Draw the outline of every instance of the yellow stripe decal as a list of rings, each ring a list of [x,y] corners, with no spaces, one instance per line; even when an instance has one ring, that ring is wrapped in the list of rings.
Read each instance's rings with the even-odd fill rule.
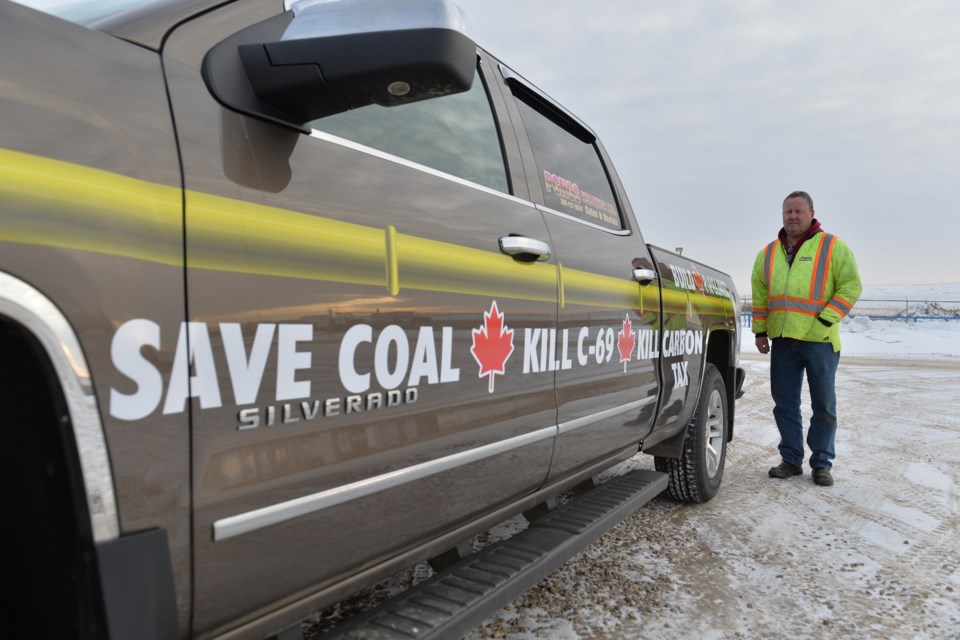
[[[388,225],[386,232],[387,282],[388,293],[392,296],[398,296],[400,291],[399,282],[399,269],[397,255],[397,233],[396,228],[392,225]]]
[[[604,308],[657,309],[662,296],[665,313],[705,312],[722,313],[733,306],[726,298],[698,296],[691,299],[682,291],[642,287],[632,279],[605,276],[539,262],[521,263],[506,255],[399,233],[393,226],[380,229],[224,197],[161,185],[102,170],[0,148],[0,202],[14,203],[15,207],[0,207],[0,240],[29,245],[74,249],[182,267],[182,206],[186,201],[188,249],[186,260],[191,268],[375,286],[396,297],[402,289],[437,291],[488,297],[534,300]]]
[[[0,148],[0,201],[11,202],[22,210],[10,217],[5,208],[0,209],[0,240],[24,244],[67,248],[139,259],[170,265],[182,265],[182,192],[180,188],[160,185],[97,169]]]

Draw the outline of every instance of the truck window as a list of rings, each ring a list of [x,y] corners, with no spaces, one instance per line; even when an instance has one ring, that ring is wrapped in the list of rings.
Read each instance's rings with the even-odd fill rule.
[[[320,119],[310,123],[314,129],[356,142],[505,193],[510,193],[500,139],[482,76],[477,73],[470,91],[389,108],[371,105]]]
[[[609,179],[598,152],[593,143],[583,142],[530,103],[521,92],[515,92],[520,113],[534,154],[546,206],[557,211],[610,230],[619,230],[623,228],[621,217]]]

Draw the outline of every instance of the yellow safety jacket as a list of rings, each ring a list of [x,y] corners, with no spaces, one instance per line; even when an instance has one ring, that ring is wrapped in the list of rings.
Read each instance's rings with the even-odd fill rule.
[[[835,352],[840,350],[839,323],[850,312],[860,295],[862,288],[857,266],[852,252],[842,240],[835,236],[821,231],[808,238],[797,250],[792,265],[788,263],[786,250],[779,238],[766,246],[757,256],[752,276],[753,309],[752,314],[752,330],[754,334],[765,333],[772,338],[791,338],[804,341],[830,342]]]

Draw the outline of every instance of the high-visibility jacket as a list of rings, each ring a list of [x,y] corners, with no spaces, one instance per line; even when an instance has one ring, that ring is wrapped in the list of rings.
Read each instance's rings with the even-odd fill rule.
[[[804,341],[830,342],[835,352],[840,350],[839,323],[850,312],[860,295],[862,287],[855,259],[849,247],[838,237],[821,231],[808,238],[797,250],[792,263],[788,264],[786,249],[779,239],[766,246],[757,256],[752,276],[752,292],[753,298],[752,333],[765,333],[772,338],[791,338]],[[820,319],[830,324],[826,327]]]

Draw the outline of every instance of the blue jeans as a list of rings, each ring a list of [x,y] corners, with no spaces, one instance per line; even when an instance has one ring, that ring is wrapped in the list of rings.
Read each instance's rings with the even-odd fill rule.
[[[807,444],[811,450],[810,463],[811,468],[831,468],[835,453],[835,438],[837,426],[835,380],[840,353],[834,352],[831,343],[822,343],[774,339],[772,343],[771,366],[771,392],[775,404],[774,415],[781,438],[779,449],[782,459],[797,466],[802,466],[804,460],[803,427],[801,411],[801,395],[804,373],[807,377],[811,401],[812,415],[807,436]]]

